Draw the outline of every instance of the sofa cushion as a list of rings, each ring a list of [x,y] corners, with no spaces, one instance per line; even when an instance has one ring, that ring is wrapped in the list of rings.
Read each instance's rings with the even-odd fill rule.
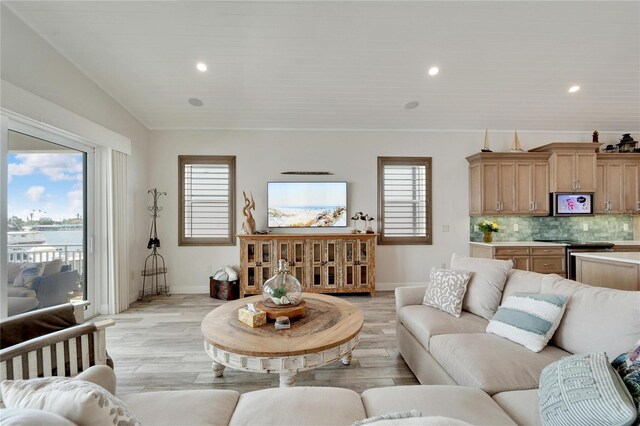
[[[9,408],[0,410],[0,424],[3,426],[75,426],[75,423],[71,422],[63,417],[51,412],[35,409]]]
[[[189,425],[228,425],[240,395],[236,390],[182,390],[180,391],[168,391],[146,392],[134,394],[122,395],[122,399],[143,425],[184,425],[187,420]]]
[[[429,341],[432,336],[444,334],[477,333],[484,333],[488,323],[486,319],[470,313],[462,311],[460,317],[457,318],[437,309],[419,305],[409,305],[401,308],[399,312],[399,320],[427,350],[429,347]]]
[[[42,276],[44,269],[44,263],[31,263],[25,265],[20,271],[13,282],[13,287],[22,287],[31,288],[33,282],[35,278]]]
[[[60,259],[55,259],[50,261],[44,262],[44,270],[42,275],[45,276],[50,274],[62,272],[61,271],[63,265],[63,261]]]
[[[532,389],[538,387],[540,374],[544,367],[570,354],[556,347],[548,346],[541,351],[536,353],[518,344],[492,334],[477,333],[473,334],[460,334],[433,336],[430,340],[430,353],[459,385],[479,388],[492,395],[499,392],[510,390]]]
[[[495,394],[492,398],[519,426],[537,426],[541,425],[539,414],[539,406],[538,389],[532,389],[528,390],[510,391]]]
[[[512,269],[509,273],[503,292],[502,300],[514,293],[540,293],[541,291],[543,281],[553,282],[562,280],[563,278],[555,274],[543,274],[535,272]]]
[[[421,411],[423,416],[441,416],[454,418],[473,424],[500,425],[516,425],[487,394],[478,389],[458,386],[435,385],[425,386],[401,386],[369,389],[362,393],[362,400],[368,417],[396,411],[406,411],[414,409]]]
[[[564,316],[550,343],[572,353],[606,352],[610,360],[632,347],[640,338],[640,291],[626,291],[590,286],[565,279],[556,282],[543,281],[541,292],[568,296],[569,300]]]
[[[579,354],[566,357],[546,367],[540,377],[539,400],[540,417],[543,425],[566,425],[573,424],[596,425],[631,425],[637,417],[636,409],[631,396],[621,378],[612,366],[604,353]]]
[[[545,347],[560,323],[568,299],[564,296],[539,293],[515,293],[504,300],[487,327],[487,333],[492,333],[522,345],[535,352],[539,352]]]
[[[10,285],[12,284],[22,268],[25,264],[25,263],[12,262],[8,262],[8,266],[7,271],[8,282]]]
[[[349,425],[367,417],[360,396],[352,390],[328,387],[296,387],[292,388],[279,388],[267,389],[246,393],[241,395],[229,425],[253,425],[257,424],[268,425]]]
[[[424,295],[423,302],[424,305],[436,308],[456,317],[460,316],[463,300],[471,274],[468,272],[445,269],[441,269],[433,267],[430,274],[430,280]]]
[[[13,316],[24,313],[28,312],[35,309],[39,306],[39,302],[37,298],[33,297],[7,297],[8,305],[8,316]]]
[[[474,258],[460,256],[454,253],[451,260],[451,268],[453,269],[471,272],[472,274],[463,303],[463,310],[467,311],[480,316],[486,319],[491,319],[498,307],[502,298],[502,293],[508,274],[512,268],[512,262],[507,260],[501,260]]]

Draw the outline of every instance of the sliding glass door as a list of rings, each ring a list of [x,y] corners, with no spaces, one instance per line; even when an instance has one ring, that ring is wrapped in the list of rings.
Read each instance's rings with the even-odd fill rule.
[[[94,160],[93,149],[59,135],[36,129],[9,129],[7,141],[7,256],[8,264],[7,311],[9,316],[73,301],[89,300],[95,306],[95,295],[93,249],[93,192]]]

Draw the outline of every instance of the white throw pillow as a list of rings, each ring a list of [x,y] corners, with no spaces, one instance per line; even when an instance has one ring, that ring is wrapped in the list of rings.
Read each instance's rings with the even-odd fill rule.
[[[61,270],[63,265],[63,261],[60,259],[55,259],[50,261],[44,262],[44,269],[43,274],[44,276],[49,275],[55,273],[59,273]]]
[[[453,253],[451,261],[451,269],[467,271],[472,273],[471,279],[468,285],[467,292],[463,302],[462,309],[469,312],[489,320],[492,318],[498,307],[502,298],[502,293],[508,275],[512,268],[512,262],[508,260],[499,260],[479,258],[464,257]]]
[[[21,287],[32,288],[33,280],[38,277],[42,276],[44,269],[44,263],[28,263],[22,268],[17,276],[13,282],[13,287]]]
[[[433,267],[430,274],[430,281],[427,287],[423,300],[423,304],[427,306],[433,307],[448,313],[456,317],[460,316],[464,297],[471,274],[467,272],[447,269],[440,269]]]
[[[65,378],[47,377],[43,378],[24,380],[6,380],[0,383],[0,391],[5,405],[9,408],[25,408],[45,410],[59,415],[80,426],[123,425],[139,425],[140,423],[129,411],[124,403],[100,386],[90,382]]]
[[[8,262],[8,268],[7,273],[8,279],[8,283],[11,284],[15,281],[15,279],[18,275],[25,264],[23,263],[12,262]]]
[[[506,297],[487,327],[486,332],[495,334],[522,345],[535,352],[540,352],[547,344],[558,327],[565,311],[568,298],[560,295],[532,293],[514,293],[513,295]]]

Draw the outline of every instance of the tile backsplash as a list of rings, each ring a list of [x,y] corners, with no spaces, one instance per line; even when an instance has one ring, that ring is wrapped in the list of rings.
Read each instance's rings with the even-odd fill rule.
[[[482,241],[483,234],[476,229],[475,225],[482,220],[494,221],[498,223],[501,231],[493,234],[493,242],[508,241],[528,241],[536,239],[562,239],[592,241],[612,241],[633,240],[633,216],[596,215],[587,217],[540,217],[518,216],[490,216],[470,217],[470,241]],[[517,225],[518,231],[514,231],[514,225]],[[588,229],[584,231],[585,223]]]

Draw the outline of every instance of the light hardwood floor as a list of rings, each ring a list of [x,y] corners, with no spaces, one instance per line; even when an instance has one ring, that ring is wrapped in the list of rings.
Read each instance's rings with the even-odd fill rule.
[[[204,351],[200,328],[201,321],[206,314],[224,302],[204,295],[174,295],[170,296],[155,296],[148,301],[134,303],[126,312],[112,316],[102,316],[98,319],[113,318],[117,324],[107,330],[107,349],[115,364],[119,395],[144,391],[190,389],[233,389],[243,392],[279,386],[279,375],[241,372],[226,368],[222,378],[215,378],[211,369],[212,361]],[[365,319],[359,345],[354,349],[352,363],[346,367],[340,361],[315,370],[299,372],[296,386],[332,386],[348,388],[357,392],[376,387],[419,384],[398,352],[395,336],[395,303],[393,292],[379,292],[373,298],[368,295],[346,295],[338,296],[360,307]]]

